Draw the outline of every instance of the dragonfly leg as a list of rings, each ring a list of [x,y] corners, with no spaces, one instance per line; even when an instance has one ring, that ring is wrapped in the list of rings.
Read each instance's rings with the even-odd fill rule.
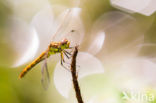
[[[72,53],[71,55],[72,51],[70,52],[69,52],[65,50],[63,50],[64,55],[65,54],[68,59],[70,59],[72,57]]]
[[[63,52],[68,59],[69,59],[73,56],[72,55],[70,52],[63,50]]]
[[[65,50],[64,50],[66,54],[68,54],[70,57],[71,59],[72,55],[73,50],[69,52]]]
[[[64,60],[64,56],[62,51],[61,53],[61,61],[65,62]]]
[[[66,70],[70,71],[70,69],[65,66],[64,65],[65,61],[64,60],[63,52],[61,52],[61,66],[65,68]]]
[[[73,55],[71,53],[65,50],[63,51],[69,55]]]
[[[68,51],[69,55],[73,52],[75,47],[70,47],[67,49],[71,49],[71,52],[69,52]],[[67,51],[66,50],[66,52],[67,52]]]
[[[64,50],[63,52],[68,59],[70,59],[72,56],[69,57],[67,54],[67,51]],[[69,65],[71,65],[71,64],[64,61],[64,63],[65,63]],[[80,68],[80,65],[76,65],[76,66]],[[72,55],[71,53],[70,55]],[[69,53],[69,52],[68,51],[68,53]]]
[[[68,59],[70,59],[72,56],[69,57],[67,54],[67,51],[64,50],[63,52]],[[69,64],[67,65],[71,65],[71,64],[64,61],[64,63]],[[79,67],[81,66],[77,65],[75,65]],[[69,53],[69,52],[68,51],[68,53]],[[71,55],[71,54],[70,53],[70,55]]]
[[[64,50],[63,52],[68,59],[70,59],[70,58]]]
[[[66,70],[70,72],[70,69],[65,66],[64,65],[62,59],[61,62],[61,66],[65,68]]]

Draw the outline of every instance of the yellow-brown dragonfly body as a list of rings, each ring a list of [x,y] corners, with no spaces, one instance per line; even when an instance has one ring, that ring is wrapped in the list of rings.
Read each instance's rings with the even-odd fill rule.
[[[51,42],[50,45],[49,45],[47,50],[45,51],[37,58],[30,64],[24,68],[24,70],[20,73],[19,78],[20,78],[24,77],[26,73],[39,63],[49,57],[54,54],[59,53],[61,54],[61,65],[63,66],[64,59],[63,54],[64,54],[68,57],[67,53],[68,54],[70,55],[70,53],[69,53],[64,49],[70,49],[70,42],[66,39],[65,39],[61,42]]]

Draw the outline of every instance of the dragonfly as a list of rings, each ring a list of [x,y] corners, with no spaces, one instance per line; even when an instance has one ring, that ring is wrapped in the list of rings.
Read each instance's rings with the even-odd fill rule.
[[[61,60],[61,64],[64,68],[68,69],[62,64],[65,63],[64,56],[64,55],[68,58],[70,58],[71,53],[65,50],[67,49],[71,49],[73,47],[70,47],[70,41],[69,41],[66,39],[65,39],[60,42],[51,42],[50,45],[49,45],[47,50],[45,51],[37,58],[31,63],[23,69],[24,70],[20,73],[19,78],[20,78],[24,77],[29,70],[30,70],[39,63],[44,60],[45,60],[44,64],[42,68],[42,72],[44,75],[44,69],[45,69],[48,77],[49,79],[49,75],[48,72],[46,59],[50,57],[50,56],[55,54],[60,53]]]
[[[64,58],[64,54],[69,60],[71,55],[72,55],[71,52],[67,51],[67,49],[71,49],[74,48],[69,45],[71,44],[69,40],[65,39],[61,40],[63,41],[55,42],[51,41],[53,42],[51,42],[46,50],[40,54],[40,56],[35,59],[35,60],[25,67],[21,73],[20,72],[19,78],[23,78],[27,73],[29,71],[38,64],[43,61],[44,61],[41,71],[42,75],[41,81],[44,88],[47,89],[49,84],[49,75],[47,63],[47,58],[48,58],[52,55],[54,55],[60,53],[61,61],[62,62],[60,62],[63,67],[68,70],[69,70],[65,65],[64,67],[64,63],[66,63]],[[66,26],[62,23],[59,28],[56,32],[54,36],[52,37],[59,36],[57,35],[61,27],[62,28],[64,26]],[[67,17],[68,17],[70,12],[72,11],[70,9],[65,16],[64,21],[63,21],[64,23]],[[75,30],[71,30],[70,32],[75,32]]]

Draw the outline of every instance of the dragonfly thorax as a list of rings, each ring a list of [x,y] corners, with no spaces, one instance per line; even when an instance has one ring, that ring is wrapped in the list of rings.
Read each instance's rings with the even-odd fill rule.
[[[69,49],[70,46],[70,42],[66,39],[62,40],[64,41],[58,42],[52,42],[50,46],[50,48],[53,52],[54,51],[60,52],[65,49]]]

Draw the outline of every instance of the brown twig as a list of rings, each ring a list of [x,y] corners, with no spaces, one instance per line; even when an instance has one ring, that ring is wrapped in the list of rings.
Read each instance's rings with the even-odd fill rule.
[[[84,103],[82,99],[80,88],[78,82],[77,78],[76,65],[76,59],[78,52],[78,46],[75,46],[75,47],[72,58],[71,65],[71,71],[73,83],[76,95],[76,96],[78,103]]]

